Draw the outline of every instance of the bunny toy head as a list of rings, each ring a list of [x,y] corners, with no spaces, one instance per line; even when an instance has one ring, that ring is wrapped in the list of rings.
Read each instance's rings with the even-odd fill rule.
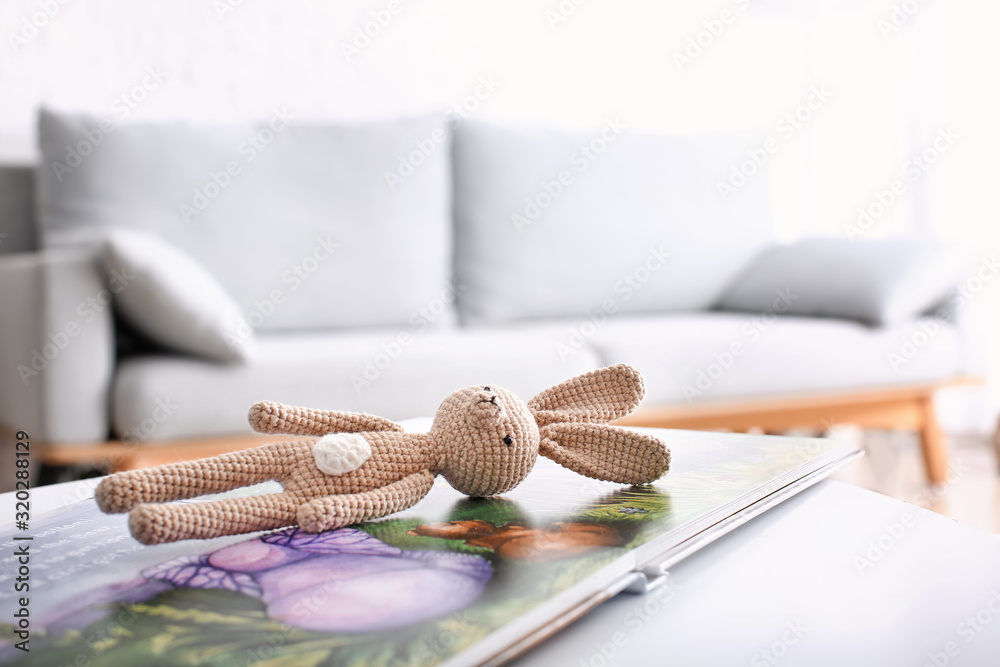
[[[429,433],[409,433],[393,421],[367,414],[309,409],[262,401],[250,409],[250,424],[259,432],[309,436],[212,458],[116,474],[101,481],[95,497],[105,512],[130,512],[130,528],[137,539],[148,544],[194,538],[204,538],[298,525],[306,532],[320,532],[379,517],[410,507],[430,491],[436,476],[440,474],[456,489],[470,496],[490,496],[510,491],[527,476],[540,454],[573,471],[597,479],[627,484],[651,483],[667,472],[671,458],[665,444],[653,436],[607,424],[630,413],[641,400],[645,389],[640,373],[627,365],[615,365],[580,375],[541,392],[526,403],[511,392],[495,385],[476,385],[453,392],[440,405]],[[254,484],[271,479],[282,483],[283,492],[191,504],[172,504],[167,502]]]
[[[456,489],[470,496],[490,496],[506,492],[520,483],[533,467],[539,451],[539,429],[528,406],[511,392],[499,387],[483,385],[464,388],[447,397],[438,410],[430,433],[438,453],[438,472]]]
[[[470,496],[488,496],[506,492],[519,484],[530,471],[539,452],[573,470],[592,477],[628,483],[652,482],[666,472],[669,466],[669,452],[657,439],[603,424],[631,413],[642,399],[644,386],[641,374],[627,365],[617,365],[582,375],[543,391],[526,404],[512,393],[500,387],[485,385],[464,388],[446,398],[437,412],[430,434],[438,451],[438,472],[456,489]],[[628,453],[620,462],[617,454]]]

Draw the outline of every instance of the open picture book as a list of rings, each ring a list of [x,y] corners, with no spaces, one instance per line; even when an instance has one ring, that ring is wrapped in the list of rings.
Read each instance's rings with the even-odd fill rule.
[[[861,453],[830,440],[642,429],[657,434],[671,448],[672,470],[655,484],[631,487],[587,479],[542,458],[521,486],[499,498],[475,499],[459,494],[440,478],[426,498],[410,509],[380,520],[312,535],[293,528],[268,533],[144,546],[129,535],[126,515],[103,515],[90,497],[31,519],[31,651],[16,651],[9,619],[4,620],[0,659],[12,665],[203,665],[317,666],[502,664],[623,589],[640,592],[661,583],[669,567],[747,520],[805,488]],[[3,530],[0,595],[4,608],[14,605],[14,536],[23,535],[10,526]],[[275,483],[240,490],[239,494],[274,492]]]

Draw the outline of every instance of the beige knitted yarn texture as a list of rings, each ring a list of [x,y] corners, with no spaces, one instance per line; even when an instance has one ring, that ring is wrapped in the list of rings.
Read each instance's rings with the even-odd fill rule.
[[[249,411],[250,424],[258,432],[303,435],[303,439],[278,443],[206,459],[114,474],[101,481],[95,497],[102,512],[130,512],[129,527],[136,539],[147,544],[216,537],[298,525],[307,532],[319,532],[377,518],[411,507],[429,492],[437,475],[441,475],[456,489],[470,496],[489,496],[507,492],[527,477],[539,453],[574,471],[593,478],[625,484],[642,484],[654,481],[669,471],[670,454],[662,440],[606,424],[630,413],[640,402],[645,391],[642,376],[628,365],[615,365],[578,376],[544,391],[525,403],[503,388],[484,384],[458,390],[443,400],[428,434],[405,433],[398,424],[377,416],[287,406],[271,402],[256,403]],[[272,480],[283,486],[281,493],[193,503],[168,503]],[[316,465],[320,449],[326,460],[343,450],[346,473],[326,474]]]

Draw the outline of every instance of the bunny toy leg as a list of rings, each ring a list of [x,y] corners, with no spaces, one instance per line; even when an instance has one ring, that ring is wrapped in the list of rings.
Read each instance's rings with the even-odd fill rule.
[[[414,505],[428,493],[433,485],[435,476],[426,470],[410,475],[392,484],[363,493],[328,496],[310,501],[300,506],[297,513],[298,523],[302,530],[309,533],[315,533],[338,528],[359,522],[382,517],[392,513],[406,509]]]
[[[96,488],[95,498],[101,510],[107,513],[127,512],[140,503],[163,502],[230,490],[244,486],[281,478],[285,466],[292,457],[290,453],[294,443],[279,443],[207,459],[171,464],[155,468],[117,473],[106,477]]]
[[[279,528],[295,524],[297,502],[283,492],[200,503],[158,504],[142,504],[132,510],[129,516],[129,527],[133,536],[144,544],[151,545],[187,539],[204,539]]]

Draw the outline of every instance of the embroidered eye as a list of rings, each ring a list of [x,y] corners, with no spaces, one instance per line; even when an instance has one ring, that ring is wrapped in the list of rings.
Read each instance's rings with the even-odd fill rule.
[[[489,391],[492,389],[488,386],[484,386],[483,388],[485,391]]]
[[[509,446],[513,444],[513,440],[511,436],[507,435],[508,436],[505,436],[503,440],[504,444],[508,445]]]

